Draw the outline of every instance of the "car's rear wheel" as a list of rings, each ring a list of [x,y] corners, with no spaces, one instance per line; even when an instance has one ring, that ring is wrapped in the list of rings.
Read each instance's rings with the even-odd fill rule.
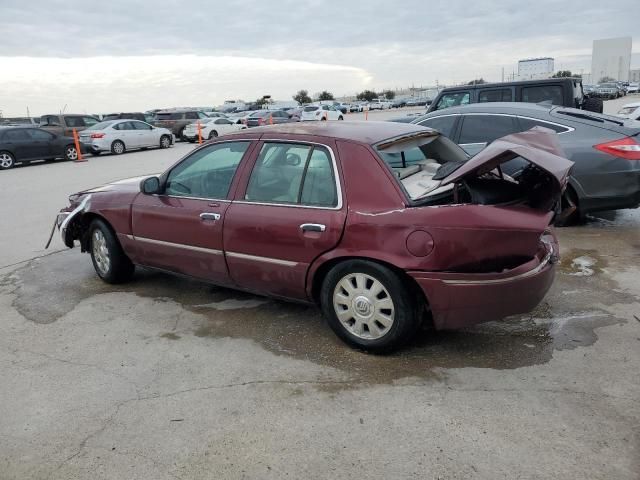
[[[160,139],[160,148],[161,148],[165,149],[170,147],[171,143],[171,138],[167,135],[162,135]]]
[[[212,130],[209,134],[208,139],[211,140],[216,137],[218,136],[218,132],[214,130]]]
[[[15,160],[12,154],[8,152],[0,152],[0,169],[6,170],[12,168],[15,164]]]
[[[183,128],[179,130],[177,137],[178,138],[182,141],[187,141],[188,139],[186,138],[184,134],[185,129],[183,126]]]
[[[339,116],[338,119],[339,120],[344,120],[343,116]]]
[[[331,328],[343,341],[352,346],[376,353],[384,353],[402,346],[415,331],[419,324],[421,316],[422,303],[399,275],[383,265],[365,260],[350,260],[338,264],[329,271],[322,284],[320,296],[322,310]]]
[[[95,271],[102,280],[111,284],[123,283],[130,279],[134,273],[135,267],[122,249],[115,235],[106,223],[102,220],[96,219],[91,223],[89,228],[90,242],[90,252]]]
[[[117,140],[112,143],[111,148],[111,152],[114,154],[118,155],[124,153],[126,149],[125,145],[122,141],[118,140]]]
[[[74,161],[78,159],[78,152],[75,146],[76,145],[68,145],[65,147],[64,154],[64,158],[69,161]]]

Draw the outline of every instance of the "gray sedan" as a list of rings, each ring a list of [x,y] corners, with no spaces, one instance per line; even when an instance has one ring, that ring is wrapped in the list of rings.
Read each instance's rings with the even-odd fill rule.
[[[433,112],[416,119],[411,122],[436,129],[456,142],[471,155],[475,155],[489,143],[502,136],[540,126],[549,128],[557,132],[559,141],[569,159],[575,163],[563,201],[563,213],[560,217],[560,223],[577,218],[589,212],[639,207],[640,203],[640,122],[570,108],[520,103],[480,103]],[[504,170],[509,174],[517,174],[521,167],[516,158]]]
[[[168,148],[175,142],[171,131],[165,128],[153,126],[145,122],[134,120],[110,120],[101,122],[84,130],[80,134],[80,139],[86,146],[89,152],[95,155],[105,152],[110,152],[114,154],[121,154],[128,150],[150,148],[148,147]]]

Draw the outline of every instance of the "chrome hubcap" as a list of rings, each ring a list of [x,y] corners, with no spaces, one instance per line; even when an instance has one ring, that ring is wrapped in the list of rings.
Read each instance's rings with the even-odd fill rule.
[[[79,157],[78,156],[76,149],[73,147],[71,147],[67,149],[67,158],[71,160],[75,160]]]
[[[119,154],[123,152],[124,150],[124,145],[118,142],[114,146],[114,151]]]
[[[169,146],[170,142],[168,138],[167,137],[163,137],[161,141],[162,146],[165,148],[167,148]]]
[[[347,331],[359,338],[371,340],[380,338],[388,333],[393,324],[395,311],[393,302],[389,293],[382,283],[373,277],[360,273],[346,275],[340,280],[334,289],[333,298],[334,309],[339,320]]]
[[[0,166],[3,168],[9,168],[13,165],[13,160],[11,156],[5,153],[1,154],[0,155]]]
[[[110,266],[110,257],[105,238],[102,232],[98,229],[93,231],[92,240],[92,252],[98,270],[100,274],[104,275],[108,273]]]

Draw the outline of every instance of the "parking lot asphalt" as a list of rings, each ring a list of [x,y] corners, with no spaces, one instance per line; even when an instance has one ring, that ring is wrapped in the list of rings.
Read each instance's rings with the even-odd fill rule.
[[[315,308],[284,303],[149,271],[139,271],[131,284],[110,286],[98,281],[88,256],[63,247],[56,235],[51,254],[40,256],[54,216],[71,192],[119,178],[161,171],[194,147],[180,143],[171,149],[98,157],[78,165],[64,162],[20,167],[1,173],[0,232],[0,315],[3,334],[0,340],[0,466],[1,479],[144,478],[162,479],[247,478],[369,478],[486,479],[540,478],[638,479],[640,458],[640,211],[628,210],[591,217],[586,224],[558,230],[562,258],[552,290],[534,312],[456,332],[421,332],[406,350],[380,358],[349,349],[334,337]],[[390,115],[395,112],[373,112],[368,118]]]

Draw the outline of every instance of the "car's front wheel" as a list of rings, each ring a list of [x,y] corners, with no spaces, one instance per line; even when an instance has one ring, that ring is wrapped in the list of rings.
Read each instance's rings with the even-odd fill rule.
[[[136,268],[123,251],[114,233],[104,221],[97,219],[90,224],[89,231],[90,238],[89,242],[90,252],[95,271],[101,279],[107,283],[114,284],[125,282],[131,278]]]
[[[422,302],[407,285],[400,276],[385,266],[365,260],[348,260],[337,265],[330,270],[323,282],[320,297],[322,310],[332,330],[349,345],[376,353],[388,352],[405,344],[419,326],[422,310]]]
[[[211,140],[218,136],[218,135],[217,131],[213,130],[209,133],[208,138],[210,140]]]
[[[12,154],[8,152],[0,152],[0,169],[6,170],[12,168],[15,164],[15,160]]]
[[[338,120],[342,121],[340,120],[344,120],[343,116],[339,116],[338,119]]]

